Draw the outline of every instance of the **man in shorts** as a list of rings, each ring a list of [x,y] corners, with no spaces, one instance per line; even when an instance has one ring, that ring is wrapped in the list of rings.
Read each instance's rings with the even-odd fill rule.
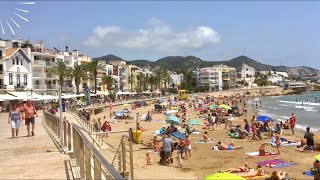
[[[30,124],[32,125],[32,129],[31,134],[33,136],[35,136],[34,130],[35,128],[35,117],[37,116],[37,112],[36,109],[32,103],[32,102],[29,98],[26,103],[23,105],[24,117],[25,121],[25,125],[27,125],[27,128],[28,136],[30,136]]]
[[[166,134],[164,139],[163,142],[163,146],[165,155],[165,159],[168,166],[171,162],[171,155],[173,144],[173,142],[170,136],[170,134]]]

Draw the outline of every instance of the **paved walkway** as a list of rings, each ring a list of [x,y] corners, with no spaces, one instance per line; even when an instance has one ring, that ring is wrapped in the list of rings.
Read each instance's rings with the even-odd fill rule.
[[[36,119],[36,123],[35,136],[30,137],[26,137],[27,134],[26,127],[24,124],[20,126],[20,134],[18,138],[11,139],[11,131],[10,126],[7,122],[8,113],[1,113],[0,130],[0,175],[0,179],[67,179],[67,173],[66,168],[65,161],[69,159],[69,155],[61,154],[54,144],[46,131],[42,125],[42,119],[40,116]],[[42,116],[42,113],[38,113],[38,114]]]

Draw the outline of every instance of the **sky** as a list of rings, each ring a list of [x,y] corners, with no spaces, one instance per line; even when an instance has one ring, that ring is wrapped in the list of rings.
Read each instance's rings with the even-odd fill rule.
[[[226,60],[242,55],[247,56],[262,63],[276,65],[299,66],[304,65],[320,69],[320,18],[320,2],[314,1],[307,2],[301,1],[201,1],[119,1],[41,1],[35,1],[35,4],[16,4],[21,1],[0,1],[0,19],[4,27],[5,33],[4,35],[0,25],[0,38],[28,38],[35,41],[44,41],[46,48],[56,47],[62,50],[67,43],[70,50],[77,49],[80,53],[95,57],[113,54],[128,60],[142,59],[155,60],[170,55],[183,56],[193,55],[207,61]],[[7,19],[15,34],[14,36],[5,19]],[[17,26],[10,18],[10,17],[19,25]]]

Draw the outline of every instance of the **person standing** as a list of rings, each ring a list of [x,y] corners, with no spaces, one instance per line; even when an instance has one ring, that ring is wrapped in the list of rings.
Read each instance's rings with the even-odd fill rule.
[[[8,124],[11,124],[12,138],[12,140],[15,136],[17,137],[19,132],[19,128],[21,119],[22,119],[22,115],[19,108],[18,109],[16,104],[13,104],[11,109],[9,113]]]
[[[171,138],[170,134],[166,134],[164,139],[163,142],[163,148],[165,155],[165,160],[168,166],[171,162],[171,155],[173,144],[173,142]]]
[[[275,142],[278,154],[277,152],[278,156],[280,153],[280,149],[279,149],[281,145],[281,143],[280,132],[276,131],[275,134],[275,136],[276,142]]]
[[[304,135],[305,140],[306,138],[307,150],[313,150],[314,152],[314,144],[315,146],[314,139],[314,135],[312,131],[311,132],[310,127],[307,127],[306,130],[307,130]]]
[[[292,135],[294,135],[294,130],[296,122],[296,119],[294,114],[292,113],[291,117],[290,118],[290,122],[289,120],[290,127],[292,131]]]
[[[22,108],[23,108],[24,114],[25,125],[27,125],[27,128],[28,136],[30,136],[30,124],[32,125],[32,129],[31,134],[33,136],[35,136],[34,130],[35,128],[35,117],[37,117],[37,112],[35,106],[33,105],[31,100],[29,98],[26,103],[27,104],[24,104]]]
[[[188,160],[188,153],[190,157],[191,159],[191,149],[192,149],[190,140],[189,139],[189,135],[186,135],[185,144],[185,155]]]

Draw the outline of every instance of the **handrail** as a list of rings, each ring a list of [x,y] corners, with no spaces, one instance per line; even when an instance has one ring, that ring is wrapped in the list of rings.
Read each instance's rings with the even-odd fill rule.
[[[83,134],[80,129],[83,129],[77,125],[73,123],[72,122],[72,126],[74,127],[74,130],[76,130],[83,141],[86,145],[92,152],[92,153],[100,162],[103,167],[105,167],[116,180],[125,180],[125,178],[119,174],[115,168],[103,157],[100,153],[87,139]]]

